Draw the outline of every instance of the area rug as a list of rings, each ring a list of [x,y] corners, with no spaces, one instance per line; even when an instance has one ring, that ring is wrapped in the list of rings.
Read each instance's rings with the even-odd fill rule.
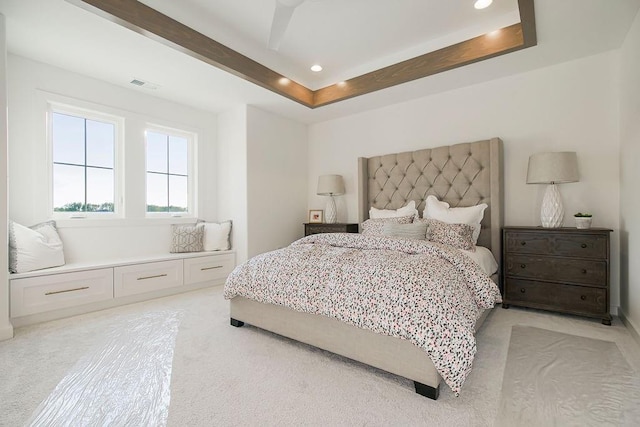
[[[561,333],[539,328],[516,325],[512,327],[511,336],[503,380],[500,406],[496,425],[507,426],[635,426],[640,425],[640,376],[632,369],[615,343],[601,340]]]

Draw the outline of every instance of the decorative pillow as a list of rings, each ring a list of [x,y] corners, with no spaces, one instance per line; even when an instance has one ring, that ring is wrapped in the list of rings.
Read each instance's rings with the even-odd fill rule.
[[[230,241],[230,233],[232,226],[231,220],[218,223],[213,222],[211,223],[204,223],[204,250],[207,251],[228,250],[231,248]]]
[[[406,224],[412,224],[415,215],[401,217],[389,218],[368,219],[361,224],[361,234],[366,235],[383,235],[383,228],[385,223]]]
[[[415,201],[412,200],[407,203],[407,205],[401,208],[394,210],[379,209],[372,207],[369,212],[369,216],[371,219],[390,218],[408,216],[413,215],[418,216],[418,212],[415,205]]]
[[[402,238],[413,239],[426,240],[426,237],[428,224],[426,223],[415,222],[411,224],[401,224],[386,222],[383,226],[383,235]]]
[[[65,264],[63,248],[63,244],[57,232],[55,221],[49,221],[38,224],[31,227],[26,227],[9,220],[9,271],[13,273],[20,273],[47,268],[63,265]]]
[[[173,253],[198,252],[203,251],[204,229],[204,222],[191,225],[172,225],[172,240],[170,252]]]
[[[434,219],[452,224],[467,224],[473,227],[473,243],[476,244],[481,230],[481,222],[484,216],[484,212],[488,205],[484,203],[475,206],[467,207],[451,208],[448,203],[439,201],[434,195],[427,196],[425,208],[423,214],[423,218],[428,219]]]
[[[455,248],[475,252],[475,245],[473,239],[473,234],[474,228],[467,224],[451,224],[432,219],[419,219],[415,222],[419,222],[428,225],[426,236],[427,240],[451,246]]]

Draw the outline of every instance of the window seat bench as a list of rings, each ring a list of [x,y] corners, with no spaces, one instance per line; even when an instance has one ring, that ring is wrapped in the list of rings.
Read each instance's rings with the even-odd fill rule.
[[[235,251],[230,251],[203,252],[154,255],[89,263],[70,263],[63,266],[23,273],[10,274],[10,314],[12,324],[16,327],[61,318],[184,292],[210,286],[222,285],[235,266]]]

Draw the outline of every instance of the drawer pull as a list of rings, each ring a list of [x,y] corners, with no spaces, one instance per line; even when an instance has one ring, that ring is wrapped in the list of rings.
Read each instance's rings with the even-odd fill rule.
[[[201,268],[201,271],[210,270],[215,269],[222,268],[222,266],[214,266],[210,267],[207,267]]]
[[[521,288],[520,291],[521,293],[525,293],[526,292],[525,288]]]
[[[587,248],[587,244],[586,243],[582,243],[581,246],[581,248]]]
[[[526,268],[526,264],[522,264],[519,266],[523,269]]]
[[[88,285],[84,287],[81,287],[77,288],[64,290],[58,291],[54,291],[45,293],[46,296],[51,295],[63,293],[71,292],[89,289]]]
[[[137,278],[137,280],[143,280],[157,278],[161,277],[165,277],[168,275],[166,274],[158,274],[160,275],[155,275],[151,276],[141,277]]]
[[[581,300],[585,301],[583,300],[586,300],[586,296],[585,295],[581,295],[580,299],[581,297]]]
[[[521,241],[521,245],[524,246],[526,245],[526,241]]]
[[[582,269],[582,273],[585,274],[587,273],[587,270],[586,269]]]

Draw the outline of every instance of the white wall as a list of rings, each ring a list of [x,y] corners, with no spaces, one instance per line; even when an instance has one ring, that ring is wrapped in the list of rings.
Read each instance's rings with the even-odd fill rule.
[[[8,247],[7,224],[8,209],[5,202],[7,199],[7,154],[8,150],[7,143],[8,132],[7,125],[7,69],[6,32],[6,24],[4,15],[0,15],[0,201],[3,201],[0,205],[0,245],[0,340],[11,338],[13,334],[12,326],[9,320],[9,297],[8,274]]]
[[[248,257],[247,208],[247,109],[244,105],[218,115],[218,205],[217,210],[220,220],[232,219],[232,244],[236,254],[236,260],[238,264],[246,261]]]
[[[249,257],[284,246],[303,236],[307,212],[307,126],[263,111],[255,107],[248,107],[248,132],[248,228],[249,240],[248,253]]]
[[[640,194],[639,190],[640,184],[640,12],[639,12],[626,38],[620,53],[620,122],[621,138],[620,157],[621,207],[620,211],[621,245],[621,309],[624,315],[637,334],[640,330],[640,262]]]
[[[67,262],[81,262],[166,253],[170,246],[170,223],[188,221],[168,218],[156,220],[145,219],[145,175],[144,130],[147,123],[198,132],[200,137],[198,144],[198,218],[215,221],[217,193],[215,164],[217,129],[216,115],[154,97],[152,91],[127,89],[10,54],[9,61],[9,217],[14,221],[29,225],[49,219],[47,200],[48,189],[45,115],[48,97],[63,97],[72,101],[94,104],[115,110],[125,118],[125,160],[126,180],[125,197],[126,219],[98,223],[94,220],[76,220],[78,225],[69,225],[70,220],[58,222],[64,244]]]
[[[571,214],[581,210],[594,213],[593,226],[615,229],[612,238],[612,281],[611,304],[613,314],[619,305],[619,147],[617,51],[602,54],[488,82],[310,126],[309,137],[309,208],[323,208],[325,200],[314,192],[318,175],[329,173],[341,174],[345,177],[346,195],[338,198],[339,221],[357,222],[357,158],[389,153],[499,137],[504,141],[505,165],[505,225],[540,225],[539,212],[544,186],[525,184],[528,158],[531,154],[544,151],[577,151],[581,182],[560,185],[567,215],[565,225],[573,226]]]

